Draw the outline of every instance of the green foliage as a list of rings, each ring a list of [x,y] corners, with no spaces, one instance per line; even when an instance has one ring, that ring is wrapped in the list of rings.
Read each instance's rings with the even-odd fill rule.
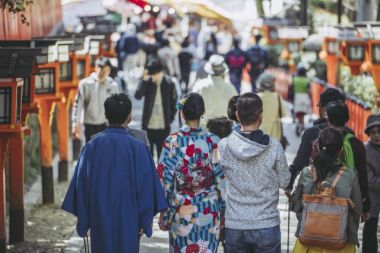
[[[30,24],[27,18],[24,13],[28,5],[32,4],[33,2],[33,0],[0,0],[0,9],[4,10],[8,10],[10,12],[15,14],[20,13],[21,13],[21,19],[22,23],[29,25]]]
[[[330,12],[336,13],[337,8],[337,4],[336,1],[326,0],[311,0],[310,2],[312,7],[316,7],[319,8],[324,9]]]
[[[340,83],[343,89],[347,94],[355,96],[359,98],[369,105],[369,106],[375,112],[377,106],[375,103],[375,98],[380,96],[377,90],[372,77],[368,75],[351,76],[350,69],[346,67],[347,68],[341,68],[340,75]]]
[[[32,184],[36,178],[40,171],[41,164],[40,162],[40,158],[39,128],[38,116],[35,114],[29,114],[28,119],[28,125],[31,129],[31,135],[24,137],[24,177],[25,185],[28,186]]]

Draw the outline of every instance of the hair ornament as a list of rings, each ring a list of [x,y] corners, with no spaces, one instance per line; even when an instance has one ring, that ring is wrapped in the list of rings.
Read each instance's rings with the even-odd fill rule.
[[[178,102],[176,104],[176,108],[179,110],[183,110],[184,106],[185,103],[187,99],[185,98],[182,99]]]

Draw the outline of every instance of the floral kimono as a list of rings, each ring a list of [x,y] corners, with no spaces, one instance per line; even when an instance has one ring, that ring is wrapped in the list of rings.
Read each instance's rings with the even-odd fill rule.
[[[177,132],[170,135],[164,143],[157,170],[159,176],[165,191],[167,200],[170,207],[165,213],[163,221],[164,226],[169,227],[169,233],[170,253],[215,253],[218,249],[220,225],[221,213],[225,208],[225,203],[223,199],[224,190],[225,186],[224,177],[217,159],[217,147],[218,137],[200,128],[195,129],[184,126]]]

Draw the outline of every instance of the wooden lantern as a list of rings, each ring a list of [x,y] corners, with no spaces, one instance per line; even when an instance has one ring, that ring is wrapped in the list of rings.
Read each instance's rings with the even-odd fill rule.
[[[351,70],[351,75],[356,75],[360,74],[360,68],[364,61],[365,61],[365,57],[366,51],[368,44],[367,42],[359,39],[355,39],[357,40],[348,40],[342,41],[340,49],[341,54],[341,58],[344,64],[349,66]]]
[[[324,40],[322,47],[321,55],[321,59],[322,59],[326,62],[327,68],[327,79],[328,83],[335,86],[337,82],[337,72],[338,68],[339,52],[339,44],[337,40],[337,38],[329,37],[325,37]]]
[[[38,49],[30,49],[13,47],[7,48],[1,45],[0,52],[0,166],[1,170],[0,175],[0,252],[5,252],[6,246],[6,217],[5,212],[6,204],[4,192],[5,187],[5,182],[3,166],[7,147],[9,152],[9,189],[10,193],[9,204],[9,242],[12,243],[24,241],[24,204],[23,200],[24,180],[23,149],[22,135],[24,129],[22,127],[22,103],[24,78],[30,77],[35,63],[35,56],[42,51]]]
[[[22,89],[24,82],[24,78],[28,78],[33,69],[33,65],[35,62],[35,57],[41,50],[36,49],[6,48],[0,48],[0,125],[0,131],[12,132],[18,129],[19,131],[21,124],[21,113],[23,93]]]
[[[371,72],[378,90],[380,90],[380,40],[371,40],[368,42],[369,52],[369,58],[371,65]]]

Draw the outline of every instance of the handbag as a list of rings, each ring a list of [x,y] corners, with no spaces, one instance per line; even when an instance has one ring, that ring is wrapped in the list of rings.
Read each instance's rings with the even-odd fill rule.
[[[288,147],[289,143],[287,139],[284,134],[283,129],[283,125],[281,121],[281,119],[278,120],[280,120],[280,140],[279,140],[285,152],[287,145]],[[280,97],[280,95],[278,95],[278,114],[279,118],[281,118],[281,111],[282,105]]]

